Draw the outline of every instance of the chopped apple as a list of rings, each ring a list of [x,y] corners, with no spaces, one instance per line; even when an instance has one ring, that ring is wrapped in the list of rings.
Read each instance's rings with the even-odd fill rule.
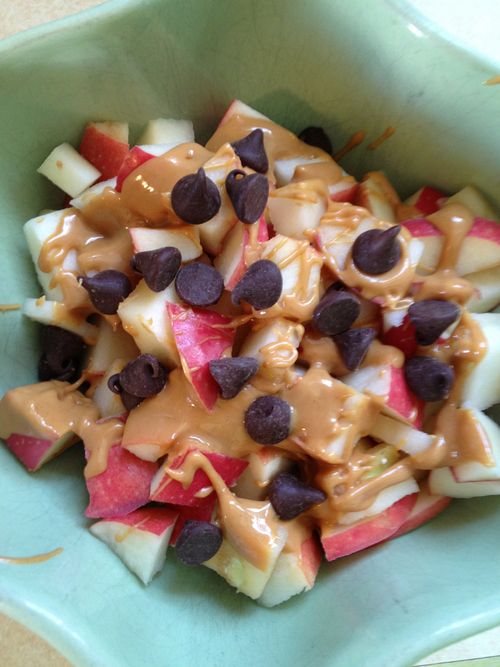
[[[24,315],[35,321],[45,325],[54,325],[75,333],[82,337],[87,345],[94,345],[97,339],[98,330],[96,326],[89,323],[84,316],[79,315],[68,309],[63,303],[47,300],[44,296],[37,299],[29,298],[25,300],[22,311]]]
[[[110,518],[128,514],[148,503],[151,482],[157,470],[157,464],[139,459],[124,448],[119,444],[115,444],[109,449],[107,467],[104,472],[86,479],[87,487],[90,499],[85,515],[90,518]]]
[[[499,219],[495,211],[491,206],[482,193],[480,193],[473,185],[468,185],[447,199],[444,203],[449,204],[455,203],[464,205],[472,212],[474,216],[499,222]]]
[[[453,467],[452,471],[455,478],[458,482],[474,482],[500,480],[500,428],[496,422],[479,410],[472,410],[477,427],[482,440],[485,442],[492,460],[492,465],[485,465],[476,461],[466,462]]]
[[[231,118],[236,115],[240,115],[245,117],[258,118],[268,120],[270,119],[254,109],[248,105],[239,100],[235,99],[230,104],[228,108],[224,114],[220,122],[218,127],[222,126]]]
[[[134,146],[126,155],[118,171],[116,178],[117,179],[115,188],[117,192],[121,192],[123,183],[127,176],[142,164],[154,157],[151,153],[145,151],[138,146]]]
[[[263,244],[261,258],[271,260],[280,268],[283,282],[281,297],[275,305],[263,312],[268,317],[282,316],[304,320],[310,319],[320,298],[320,283],[321,269],[323,261],[321,255],[311,247],[308,241],[301,241],[279,234]]]
[[[474,313],[482,313],[490,311],[497,307],[500,303],[500,264],[498,266],[475,273],[464,276],[472,285],[475,291],[473,296],[467,305],[467,311]]]
[[[451,497],[436,495],[432,495],[420,489],[417,500],[413,508],[407,518],[397,531],[392,535],[391,539],[398,537],[413,530],[432,519],[448,507],[451,501]]]
[[[199,232],[197,227],[193,225],[185,225],[169,229],[158,229],[142,227],[128,229],[132,240],[134,253],[148,251],[166,247],[174,247],[178,249],[181,254],[183,262],[187,262],[200,256],[203,252],[199,237]]]
[[[128,125],[124,123],[115,124],[120,127],[113,128],[113,123],[89,123],[86,127],[80,144],[79,151],[82,156],[99,171],[103,180],[107,180],[116,176],[121,165],[129,150],[128,139]],[[117,139],[117,136],[126,136],[125,140]]]
[[[168,304],[180,303],[173,284],[169,285],[166,289],[160,292],[155,292],[148,288],[144,280],[141,280],[133,292],[120,304],[118,311],[124,330],[132,336],[137,346],[142,353],[148,353],[154,355],[163,363],[169,367],[177,366],[180,362],[168,312]]]
[[[359,369],[342,378],[345,383],[360,391],[378,399],[383,405],[384,412],[390,416],[402,417],[418,427],[422,424],[423,412],[423,402],[416,397],[408,388],[404,375],[403,369],[386,364],[378,366],[370,365]]]
[[[337,202],[344,202],[353,203],[356,197],[359,185],[353,177],[349,175],[345,175],[341,180],[334,184],[330,184],[328,187],[331,200]]]
[[[216,257],[214,263],[215,267],[223,277],[225,288],[230,291],[234,288],[237,283],[241,278],[248,267],[248,252],[254,250],[254,243],[252,238],[253,232],[249,230],[248,225],[238,221],[224,239],[222,250],[220,254]],[[257,253],[259,248],[259,244],[267,241],[269,237],[268,233],[267,224],[263,215],[257,223],[256,244]]]
[[[239,497],[254,500],[263,500],[267,494],[267,488],[274,477],[281,472],[286,472],[291,470],[294,465],[294,461],[286,456],[284,451],[271,447],[262,447],[248,456],[248,466],[241,475],[236,484],[234,490],[235,494]]]
[[[85,190],[101,176],[101,173],[89,162],[83,157],[68,143],[63,143],[55,148],[37,170],[38,172],[46,177],[71,197],[75,197]]]
[[[419,487],[414,478],[410,478],[406,480],[388,487],[379,492],[375,499],[368,508],[358,511],[347,512],[339,516],[338,523],[341,525],[350,525],[374,516],[378,516],[386,510],[402,499],[408,496],[419,492]]]
[[[314,157],[296,156],[298,157],[293,157],[281,159],[277,159],[274,164],[274,172],[278,187],[281,187],[290,183],[294,176],[295,170],[299,167],[311,164],[320,163],[325,161],[325,157]]]
[[[359,184],[356,196],[355,203],[369,210],[376,218],[393,223],[397,223],[396,208],[400,201],[396,192],[386,177],[382,172],[368,172]]]
[[[41,215],[31,219],[24,224],[23,230],[35,268],[39,282],[48,298],[55,301],[63,301],[63,295],[61,289],[58,285],[52,286],[54,276],[58,269],[48,272],[44,272],[40,269],[39,260],[40,253],[45,242],[56,233],[60,226],[62,220],[71,210],[67,208],[62,210],[54,211]]]
[[[480,497],[494,495],[500,495],[500,480],[496,479],[488,481],[458,482],[450,467],[442,467],[431,470],[428,480],[429,489],[432,494],[448,496],[452,498],[465,498]]]
[[[439,210],[440,204],[443,201],[447,199],[447,195],[441,191],[429,186],[423,186],[407,199],[404,203],[408,206],[415,207],[419,213],[423,214],[424,216],[429,215]]]
[[[316,228],[327,209],[328,192],[326,188],[321,193],[321,187],[317,187],[318,181],[310,181],[306,180],[298,183],[292,183],[271,192],[268,201],[269,217],[274,228],[277,233],[300,240],[306,239],[303,231]]]
[[[99,132],[118,142],[128,144],[129,138],[129,126],[128,122],[116,121],[97,121],[90,124]]]
[[[74,198],[69,202],[72,207],[82,209],[96,197],[102,194],[107,189],[105,188],[115,189],[116,185],[116,177],[104,181],[100,181],[83,192],[77,197]]]
[[[88,376],[101,376],[105,373],[116,358],[129,361],[139,356],[140,352],[132,337],[119,325],[114,328],[102,317],[98,325],[97,339],[95,345],[88,349],[86,362],[84,365],[85,371]]]
[[[219,395],[219,389],[209,370],[209,361],[230,355],[235,333],[234,328],[230,327],[231,319],[215,312],[204,309],[196,309],[169,303],[168,306],[171,328],[180,357],[183,371],[195,390],[202,404],[209,410],[213,408]]]
[[[414,355],[418,346],[416,338],[416,330],[407,313],[407,308],[396,310],[384,309],[383,314],[384,333],[382,339],[384,344],[396,347],[402,351],[405,355],[408,358]]]
[[[192,450],[188,450],[187,452],[177,457],[171,462],[167,460],[158,471],[151,483],[151,500],[157,502],[180,505],[194,506],[203,505],[207,496],[214,492],[209,479],[202,469],[196,470],[191,484],[186,488],[178,481],[169,476],[169,469],[175,470],[183,467],[186,458]],[[204,456],[208,459],[215,470],[229,487],[233,486],[249,464],[247,461],[215,452],[203,451]]]
[[[54,458],[71,445],[75,443],[78,439],[73,433],[70,432],[65,434],[57,440],[49,440],[42,438],[37,438],[32,436],[14,433],[5,439],[5,443],[7,447],[14,455],[26,468],[29,472],[35,472],[47,462]]]
[[[465,379],[462,390],[461,405],[465,407],[472,407],[482,410],[486,409],[500,402],[500,375],[497,371],[500,367],[500,313],[481,313],[472,316],[480,327],[486,342],[486,349],[480,361],[472,367]]]
[[[170,506],[173,509],[179,514],[174,529],[170,538],[170,544],[175,545],[178,537],[187,521],[191,520],[211,522],[213,518],[214,510],[217,500],[217,495],[213,493],[201,500],[200,504],[195,506],[184,505]]]
[[[137,510],[127,515],[99,521],[90,527],[90,532],[101,540],[111,548],[125,564],[146,586],[162,568],[164,564],[169,543],[178,515],[173,509],[161,508],[147,508]]]
[[[394,535],[407,519],[411,512],[417,500],[417,493],[413,493],[402,498],[378,515],[348,526],[321,524],[321,541],[327,561],[331,561],[341,557],[349,555],[367,548],[384,541]]]
[[[127,412],[123,404],[119,394],[112,392],[108,386],[108,381],[111,376],[122,371],[127,362],[126,360],[117,357],[111,364],[105,374],[97,384],[93,394],[92,399],[97,407],[102,418],[111,417],[117,417]]]
[[[322,559],[322,554],[316,535],[310,534],[295,550],[287,543],[279,557],[269,580],[262,594],[258,599],[259,604],[269,608],[284,602],[293,596],[309,590],[313,587]]]
[[[304,327],[300,324],[279,317],[263,322],[257,323],[245,339],[240,351],[240,356],[250,356],[256,358],[262,371],[274,372],[292,367],[297,359],[297,351],[304,332]]]
[[[370,435],[407,453],[413,455],[420,453],[430,448],[436,441],[438,437],[421,431],[389,417],[380,414],[370,431]]]
[[[206,175],[219,189],[221,204],[219,211],[213,218],[198,226],[201,241],[205,250],[214,256],[221,252],[223,239],[236,222],[237,218],[225,188],[225,181],[228,174],[235,169],[241,169],[241,163],[233,148],[228,144],[224,144],[203,166]]]
[[[173,147],[179,144],[195,142],[193,125],[192,121],[188,120],[169,119],[159,118],[148,122],[138,142],[140,144],[171,144]]]
[[[225,538],[217,554],[203,564],[219,574],[233,587],[253,599],[260,598],[270,578],[286,540],[287,534],[286,529],[281,528],[277,537],[272,543],[267,565],[264,569],[259,569],[247,560]]]

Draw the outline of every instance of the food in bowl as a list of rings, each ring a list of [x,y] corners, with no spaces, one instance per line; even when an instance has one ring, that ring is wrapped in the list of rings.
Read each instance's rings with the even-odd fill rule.
[[[44,295],[24,302],[24,314],[42,324],[39,383],[9,390],[0,403],[0,435],[25,468],[34,472],[69,446],[82,441],[86,457],[85,478],[90,499],[85,515],[96,520],[89,530],[108,544],[145,584],[163,567],[169,544],[186,566],[204,565],[222,575],[234,588],[270,607],[313,587],[322,558],[332,561],[410,531],[442,511],[452,498],[500,494],[500,430],[484,411],[500,400],[498,369],[500,313],[488,313],[500,303],[500,225],[492,208],[471,185],[451,196],[426,184],[404,203],[382,172],[369,172],[359,183],[333,160],[330,139],[321,128],[306,128],[299,137],[237,100],[231,104],[206,146],[195,143],[191,122],[168,119],[150,121],[137,145],[129,149],[126,123],[89,123],[78,151],[65,143],[53,150],[39,170],[71,197],[63,210],[44,212],[23,227]]]

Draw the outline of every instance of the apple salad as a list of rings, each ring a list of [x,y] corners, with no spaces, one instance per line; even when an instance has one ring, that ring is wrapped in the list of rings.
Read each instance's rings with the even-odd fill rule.
[[[187,566],[205,565],[238,590],[269,607],[312,588],[322,560],[332,561],[406,533],[437,515],[455,498],[500,494],[500,428],[484,411],[500,401],[500,312],[492,312],[500,302],[500,223],[488,203],[472,185],[450,195],[426,184],[403,203],[383,172],[368,172],[359,182],[334,162],[330,140],[321,128],[307,127],[298,137],[240,101],[232,102],[206,146],[195,142],[191,121],[158,118],[149,122],[137,144],[130,148],[126,122],[97,122],[87,125],[78,151],[66,142],[55,148],[37,170],[68,194],[66,209],[41,213],[23,226],[43,295],[25,300],[23,314],[40,324],[39,382],[9,390],[0,402],[0,436],[27,471],[35,471],[70,446],[83,447],[91,533],[106,543],[145,584],[163,567],[168,549]]]

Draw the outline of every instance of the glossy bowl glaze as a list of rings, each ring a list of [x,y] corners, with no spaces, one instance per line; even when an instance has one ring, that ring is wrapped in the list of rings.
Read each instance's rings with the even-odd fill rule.
[[[492,63],[468,53],[430,30],[408,3],[322,0],[307,3],[293,0],[116,0],[80,15],[10,39],[0,45],[0,267],[0,303],[11,303],[39,293],[20,226],[44,207],[61,207],[61,194],[34,172],[55,143],[76,140],[85,121],[96,119],[130,119],[135,130],[150,117],[167,116],[193,118],[199,139],[206,139],[231,98],[238,97],[296,131],[311,123],[325,126],[337,147],[359,128],[372,140],[391,124],[397,133],[375,152],[359,147],[346,158],[343,166],[356,174],[382,165],[404,196],[424,182],[452,190],[473,181],[498,204],[499,90],[482,83],[495,73]],[[165,570],[146,590],[106,547],[89,535],[83,513],[86,502],[81,451],[69,451],[31,477],[2,447],[0,451],[0,555],[28,555],[63,547],[62,554],[41,564],[23,566],[0,563],[0,609],[44,635],[77,666],[130,667],[176,665],[342,667],[403,667],[441,646],[500,622],[500,504],[495,498],[455,503],[450,510],[417,532],[322,568],[315,590],[270,611],[237,594],[211,571],[182,567],[171,553]],[[16,312],[0,313],[1,390],[33,381],[37,355],[33,327]]]

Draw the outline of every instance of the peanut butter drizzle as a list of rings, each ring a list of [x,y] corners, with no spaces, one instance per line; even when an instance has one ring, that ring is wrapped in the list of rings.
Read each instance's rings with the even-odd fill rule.
[[[319,179],[328,185],[334,185],[344,178],[344,173],[341,167],[333,160],[328,161],[309,163],[308,164],[300,165],[295,168],[294,174],[292,179],[292,183],[297,183],[313,179],[315,180]]]
[[[19,565],[28,565],[40,563],[47,561],[59,555],[63,552],[63,548],[60,547],[48,552],[27,557],[20,557],[0,556],[0,563],[12,564]]]
[[[0,312],[6,312],[20,310],[22,306],[20,305],[22,304],[0,304]]]
[[[351,136],[346,143],[340,150],[335,153],[334,158],[337,161],[341,160],[346,155],[364,141],[366,134],[364,131],[358,131],[351,135]]]
[[[385,129],[383,133],[372,142],[368,145],[368,149],[373,151],[380,147],[382,144],[395,134],[397,128],[390,126]]]
[[[428,276],[422,278],[418,277],[418,282],[414,284],[414,298],[416,301],[428,299],[440,299],[453,301],[462,306],[465,306],[473,295],[475,289],[470,282],[464,278],[459,277],[453,269],[441,269]]]
[[[457,264],[459,254],[463,243],[474,222],[474,217],[470,211],[464,206],[460,204],[445,204],[440,210],[428,216],[428,220],[444,235],[444,244],[437,269],[453,269]]]
[[[218,497],[218,518],[225,536],[235,549],[247,560],[256,567],[265,571],[269,566],[273,548],[279,538],[280,523],[269,501],[255,501],[238,498],[232,493],[206,457],[200,451],[191,451],[180,469],[167,469],[169,476],[187,486],[192,482],[195,472],[199,469],[203,470],[209,479]]]
[[[170,194],[176,182],[181,178],[198,170],[211,157],[212,153],[196,143],[185,143],[174,148],[163,155],[150,159],[132,172],[125,180],[122,187],[121,199],[125,207],[137,215],[148,221],[150,226],[163,225],[168,223],[179,224],[170,204]]]
[[[89,457],[85,470],[86,477],[90,477],[98,474],[106,469],[108,451],[112,445],[120,443],[124,424],[118,419],[99,420],[100,415],[97,407],[92,401],[76,391],[68,392],[69,383],[53,380],[9,390],[0,402],[0,437],[5,439],[14,433],[55,441],[72,432],[83,441]]]
[[[334,463],[347,461],[355,444],[359,438],[368,434],[380,409],[366,397],[361,395],[343,383],[331,377],[327,371],[319,367],[312,367],[289,389],[283,392],[282,396],[293,408],[293,421],[290,439],[309,455],[316,459]]]
[[[484,82],[484,84],[489,86],[494,85],[499,85],[500,83],[500,75],[496,75],[491,77]]]

